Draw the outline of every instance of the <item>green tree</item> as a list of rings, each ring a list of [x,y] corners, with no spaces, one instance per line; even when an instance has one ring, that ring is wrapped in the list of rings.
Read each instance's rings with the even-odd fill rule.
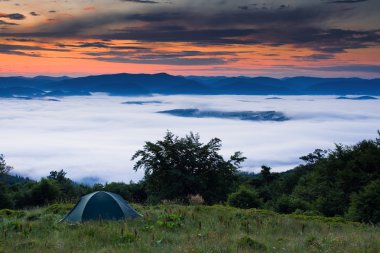
[[[42,205],[50,203],[58,199],[59,195],[59,188],[56,184],[56,183],[51,180],[44,178],[37,184],[32,187],[31,192],[31,199],[32,205]]]
[[[295,198],[288,195],[283,195],[277,199],[275,204],[274,209],[276,212],[289,214],[294,212],[297,210],[305,211],[309,208],[308,207],[306,202]]]
[[[350,203],[351,194],[361,191],[369,182],[380,178],[380,139],[375,140],[364,140],[352,146],[345,146],[341,144],[336,144],[335,149],[327,152],[319,150],[302,158],[307,162],[306,167],[309,172],[300,178],[292,194],[295,197],[308,202],[313,211],[317,211],[327,216],[344,215],[348,210]]]
[[[351,198],[351,204],[348,213],[349,218],[355,221],[359,221],[369,223],[373,223],[375,224],[380,223],[380,180],[375,180],[366,185],[358,194],[354,193]]]
[[[120,195],[125,199],[131,202],[140,203],[141,203],[145,202],[147,198],[147,194],[146,194],[143,182],[136,183],[132,182],[129,182],[129,184],[124,183],[120,182],[111,182],[113,183],[108,183],[104,185],[103,190],[108,191],[119,194]]]
[[[9,191],[5,185],[5,184],[0,183],[0,209],[9,208],[13,208],[14,204],[10,196]]]
[[[267,183],[271,182],[273,180],[273,176],[270,171],[271,169],[270,167],[263,165],[261,167],[261,171],[260,173],[262,177],[264,182]]]
[[[47,178],[51,180],[53,180],[59,183],[64,183],[72,181],[68,178],[66,176],[67,173],[63,170],[59,171],[51,171],[48,177]]]
[[[70,179],[66,177],[66,172],[62,170],[60,171],[51,171],[48,177],[46,178],[48,179],[55,183],[58,187],[59,191],[59,198],[63,200],[72,200],[73,198],[80,197],[77,195],[81,194],[76,190],[79,190],[79,187],[76,187],[75,183]]]
[[[247,209],[250,208],[258,208],[262,206],[263,204],[262,200],[259,196],[259,195],[255,190],[246,188],[247,187],[241,187],[238,191],[229,195],[228,199],[228,203],[229,205],[234,207]]]
[[[0,156],[0,180],[2,180],[4,176],[8,174],[12,168],[12,167],[7,165],[4,159],[4,157],[1,153]]]
[[[133,155],[132,160],[138,159],[133,169],[137,170],[141,168],[146,172],[144,178],[148,195],[151,200],[158,201],[165,199],[171,200],[176,199],[186,201],[189,195],[194,195],[199,194],[205,199],[206,203],[214,203],[225,201],[237,177],[237,171],[239,164],[246,159],[242,156],[241,152],[236,152],[226,161],[219,153],[221,146],[221,140],[217,138],[212,139],[206,144],[201,143],[199,135],[191,133],[181,138],[168,131],[162,140],[155,142],[157,143],[146,142],[142,150],[139,150]]]
[[[0,209],[7,208],[12,208],[14,204],[10,196],[9,188],[5,181],[7,176],[9,172],[12,168],[6,164],[6,163],[2,154],[0,154]]]

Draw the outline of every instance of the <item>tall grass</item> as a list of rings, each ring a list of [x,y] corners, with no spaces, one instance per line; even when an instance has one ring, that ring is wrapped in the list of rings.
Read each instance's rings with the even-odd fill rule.
[[[123,221],[100,221],[77,224],[57,223],[72,206],[60,204],[27,211],[0,211],[0,252],[175,252],[201,253],[206,252],[289,252],[293,253],[302,252],[339,252],[376,253],[380,252],[380,227],[348,222],[342,219],[304,216],[296,215],[281,215],[267,211],[253,209],[245,210],[222,206],[185,206],[168,204],[156,206],[135,206],[138,211],[143,214],[143,218]]]

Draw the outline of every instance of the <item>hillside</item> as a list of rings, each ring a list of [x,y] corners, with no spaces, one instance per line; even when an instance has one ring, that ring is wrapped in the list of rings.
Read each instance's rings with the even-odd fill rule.
[[[237,77],[175,76],[164,73],[152,74],[133,74],[121,73],[119,74],[96,75],[90,76],[73,78],[65,77],[56,77],[38,76],[33,78],[19,77],[0,77],[0,97],[16,97],[21,95],[31,97],[58,96],[89,95],[94,92],[103,92],[113,95],[140,95],[163,94],[167,95],[176,94],[189,94],[212,95],[218,94],[243,95],[376,95],[380,95],[380,79],[342,78],[293,77],[280,79],[265,77]]]
[[[199,135],[191,134],[181,138],[168,131],[163,140],[145,145],[143,151],[139,150],[133,158],[144,155],[144,161],[137,160],[136,164],[141,166],[142,162],[153,162],[145,167],[156,171],[136,183],[110,182],[103,184],[85,185],[77,183],[66,177],[66,171],[52,171],[45,178],[35,181],[7,175],[7,164],[0,154],[0,208],[19,209],[31,208],[59,201],[71,201],[91,192],[98,191],[108,191],[119,194],[130,202],[144,204],[158,204],[169,200],[188,204],[190,195],[199,195],[209,205],[224,203],[236,207],[265,209],[283,214],[302,213],[319,215],[329,217],[341,217],[349,220],[372,224],[380,224],[380,149],[380,137],[373,140],[364,140],[354,145],[348,146],[337,144],[334,150],[325,151],[320,149],[301,157],[304,163],[291,170],[279,173],[272,172],[270,167],[263,165],[259,174],[240,172],[236,166],[245,159],[239,151],[233,154],[227,162],[218,153],[221,141],[215,137],[206,144],[201,144]],[[210,112],[186,111],[177,110],[171,113],[194,117],[203,116],[208,117]],[[241,117],[276,117],[280,120],[281,115],[268,113],[268,115],[232,114]],[[165,162],[156,163],[158,159]],[[166,158],[161,158],[164,153]]]
[[[117,222],[90,222],[82,224],[63,224],[57,223],[73,205],[54,204],[46,208],[35,209],[28,211],[0,211],[0,232],[0,252],[130,252],[285,252],[293,253],[314,252],[365,252],[374,253],[380,251],[380,229],[377,227],[347,222],[339,218],[326,218],[314,216],[288,215],[280,215],[272,212],[255,209],[244,210],[221,206],[184,206],[168,204],[156,206],[134,206],[142,214],[142,218]]]

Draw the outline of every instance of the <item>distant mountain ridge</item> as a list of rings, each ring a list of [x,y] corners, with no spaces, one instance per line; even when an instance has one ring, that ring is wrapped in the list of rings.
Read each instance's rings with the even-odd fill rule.
[[[160,94],[168,95],[177,94],[223,95],[340,95],[371,95],[376,96],[380,95],[380,79],[344,78],[331,78],[303,77],[303,76],[279,79],[267,77],[247,77],[241,76],[237,77],[175,76],[164,73],[152,74],[133,74],[121,73],[119,74],[95,75],[91,76],[72,78],[64,76],[60,77],[38,76],[33,78],[20,76],[10,77],[0,77],[0,97],[11,97],[25,96],[30,97],[88,95],[95,92],[104,92],[112,95],[125,96]]]

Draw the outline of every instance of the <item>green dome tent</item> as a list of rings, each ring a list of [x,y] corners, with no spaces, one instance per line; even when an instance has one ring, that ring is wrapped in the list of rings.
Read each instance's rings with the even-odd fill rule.
[[[60,221],[63,222],[80,222],[84,221],[104,219],[105,220],[121,220],[123,219],[140,217],[141,215],[134,210],[134,209],[130,207],[127,201],[123,199],[120,195],[109,192],[101,191],[97,191],[83,196],[73,209]]]

